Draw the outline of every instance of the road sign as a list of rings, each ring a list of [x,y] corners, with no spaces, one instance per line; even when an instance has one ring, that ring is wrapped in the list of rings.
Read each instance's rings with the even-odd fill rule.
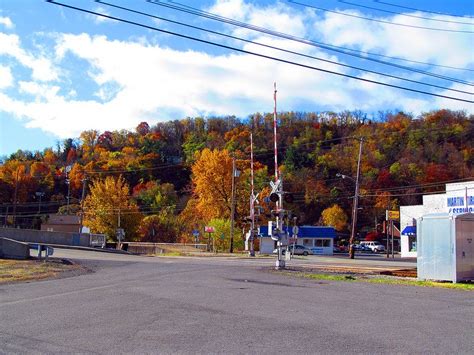
[[[209,233],[213,233],[215,232],[215,228],[212,226],[205,226],[205,232]]]
[[[125,232],[124,229],[120,228],[117,228],[116,231],[116,236],[119,243],[123,240],[125,236]]]
[[[299,228],[296,226],[294,226],[292,230],[293,234],[293,235],[297,235],[299,231]]]
[[[192,233],[194,237],[198,237],[200,233],[199,234],[199,230],[193,230],[193,232]]]
[[[395,210],[386,210],[386,220],[399,220],[400,218],[400,212]]]
[[[279,190],[281,186],[281,180],[278,179],[276,182],[270,181],[270,185],[272,189],[271,193],[277,193]]]

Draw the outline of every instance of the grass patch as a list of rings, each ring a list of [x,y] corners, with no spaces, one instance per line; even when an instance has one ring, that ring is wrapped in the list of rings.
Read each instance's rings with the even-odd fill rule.
[[[367,278],[364,282],[383,284],[406,285],[410,286],[429,287],[442,288],[463,290],[468,291],[474,291],[474,283],[462,283],[440,282],[432,281],[410,280],[397,279],[379,278]]]
[[[285,275],[294,276],[317,280],[340,281],[355,281],[379,284],[400,285],[409,286],[428,287],[454,289],[468,291],[474,291],[474,283],[460,283],[442,282],[430,281],[412,280],[383,277],[376,277],[358,276],[334,274],[312,273],[298,272],[296,273],[286,272]]]
[[[309,274],[301,273],[297,276],[318,280],[340,281],[354,281],[357,279],[356,278],[350,275],[341,275],[321,274],[317,274],[313,273]]]
[[[18,260],[10,260],[0,259],[0,284],[4,283],[37,280],[55,277],[59,273],[78,268],[74,265],[67,265],[57,261]]]

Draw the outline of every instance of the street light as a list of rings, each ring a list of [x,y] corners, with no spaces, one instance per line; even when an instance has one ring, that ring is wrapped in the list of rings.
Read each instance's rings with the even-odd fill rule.
[[[35,192],[35,194],[38,198],[39,196],[39,203],[38,210],[38,214],[41,214],[41,207],[42,197],[46,194],[43,192]]]
[[[343,179],[349,179],[355,183],[356,183],[356,180],[355,180],[351,177],[350,176],[339,173],[338,174],[337,172],[336,177],[339,177]]]

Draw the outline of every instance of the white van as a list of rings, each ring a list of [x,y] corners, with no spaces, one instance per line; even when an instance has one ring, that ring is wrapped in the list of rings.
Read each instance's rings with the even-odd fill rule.
[[[385,251],[385,248],[380,242],[376,241],[361,241],[360,244],[369,248],[373,251],[371,252],[381,252]]]

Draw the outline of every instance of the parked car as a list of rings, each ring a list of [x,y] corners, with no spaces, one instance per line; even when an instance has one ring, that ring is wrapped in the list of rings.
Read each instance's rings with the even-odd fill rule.
[[[380,242],[376,241],[362,241],[361,240],[360,245],[368,247],[372,252],[381,252],[385,251],[385,247]]]
[[[353,247],[355,251],[364,252],[372,252],[372,251],[368,246],[360,244],[354,244],[354,246]]]
[[[333,252],[336,253],[344,253],[348,252],[348,246],[342,245],[337,245],[339,246],[334,246],[333,248]]]
[[[313,251],[310,249],[302,245],[290,245],[289,244],[288,249],[293,255],[302,255],[306,256],[309,255],[313,255]],[[276,254],[278,253],[278,249],[276,249],[272,251],[274,252],[272,253]],[[283,250],[283,254],[285,254],[285,250]],[[293,248],[294,246],[294,250]]]
[[[292,245],[289,246],[289,251],[293,253],[293,255],[303,255],[305,256],[314,254],[312,253],[314,252],[310,249],[302,245],[294,245],[294,250]]]

